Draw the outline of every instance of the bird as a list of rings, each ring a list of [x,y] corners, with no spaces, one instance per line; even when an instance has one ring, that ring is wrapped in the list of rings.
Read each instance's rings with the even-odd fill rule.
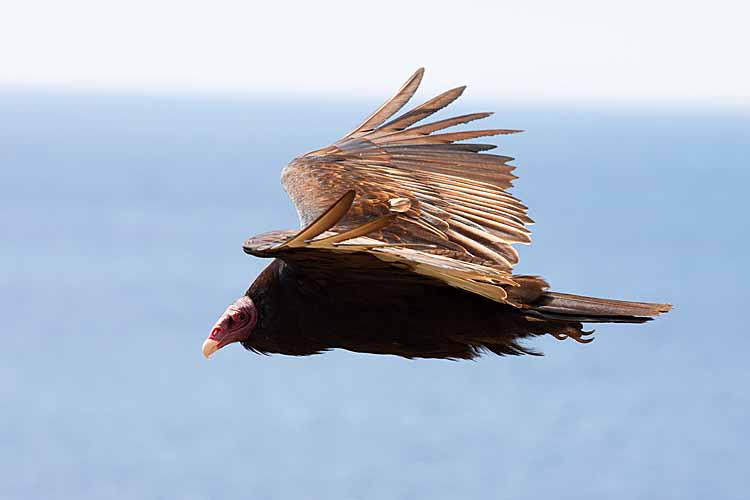
[[[520,132],[514,129],[444,130],[488,117],[492,113],[480,112],[420,123],[458,99],[467,87],[455,87],[397,116],[418,89],[425,71],[420,67],[395,94],[351,132],[333,144],[297,157],[282,170],[282,183],[296,209],[302,229],[272,231],[247,238],[243,245],[244,253],[273,260],[238,299],[218,318],[201,348],[205,357],[234,342],[255,353],[306,356],[339,349],[360,353],[454,360],[472,359],[491,352],[498,355],[542,355],[526,344],[528,339],[544,335],[585,344],[593,341],[592,330],[583,330],[583,323],[643,323],[671,309],[672,305],[598,298],[551,291],[547,282],[540,276],[512,274],[520,256],[514,245],[531,243],[529,208],[508,191],[516,177],[511,157],[488,153],[496,145],[463,141]]]

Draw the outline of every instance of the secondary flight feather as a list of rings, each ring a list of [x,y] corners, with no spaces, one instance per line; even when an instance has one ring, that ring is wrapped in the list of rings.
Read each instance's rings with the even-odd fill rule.
[[[488,351],[498,354],[535,354],[521,340],[548,333],[559,339],[571,338],[584,344],[592,340],[581,323],[641,323],[671,309],[670,305],[594,298],[548,291],[548,285],[541,277],[514,275],[511,268],[520,260],[515,245],[531,243],[527,207],[507,191],[515,178],[510,157],[486,153],[495,145],[459,142],[472,139],[520,132],[512,129],[493,129],[446,132],[448,128],[486,118],[492,113],[480,112],[419,124],[457,99],[466,87],[454,88],[394,118],[414,95],[425,71],[419,68],[393,96],[351,132],[333,144],[297,157],[282,172],[282,182],[297,210],[302,229],[274,231],[249,238],[244,245],[245,253],[274,259],[239,300],[232,304],[217,321],[202,348],[206,357],[234,341],[255,352],[307,355],[338,348],[359,352],[428,358],[469,359]]]

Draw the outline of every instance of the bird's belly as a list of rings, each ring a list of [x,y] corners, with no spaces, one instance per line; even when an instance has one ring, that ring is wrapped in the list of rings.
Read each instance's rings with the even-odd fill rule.
[[[513,338],[512,332],[519,329],[518,322],[521,316],[515,309],[459,290],[447,287],[423,287],[410,293],[390,293],[386,290],[348,290],[343,296],[331,290],[321,306],[316,308],[311,323],[301,325],[307,336],[311,334],[330,348],[341,348],[353,351],[414,357],[457,358],[470,357],[471,346],[481,344],[483,339],[492,338],[498,340],[503,337]]]

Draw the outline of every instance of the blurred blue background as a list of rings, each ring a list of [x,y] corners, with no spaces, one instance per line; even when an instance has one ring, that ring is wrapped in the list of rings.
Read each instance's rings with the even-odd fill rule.
[[[296,227],[296,214],[279,183],[280,169],[294,156],[337,140],[380,103],[369,99],[218,98],[17,91],[0,93],[0,267],[0,313],[4,323],[0,368],[0,498],[121,499],[297,498],[746,499],[750,409],[747,326],[748,164],[750,150],[748,114],[671,108],[534,107],[466,98],[450,112],[497,110],[486,125],[526,129],[527,133],[499,139],[501,152],[517,157],[517,193],[536,220],[533,246],[523,248],[519,272],[545,275],[557,290],[610,297],[675,303],[674,312],[645,326],[600,325],[595,342],[585,346],[549,338],[532,342],[547,356],[514,358],[487,356],[475,362],[417,361],[340,352],[301,359],[252,355],[233,345],[206,362],[199,349],[214,320],[268,262],[243,255],[240,244],[248,235],[276,228]]]

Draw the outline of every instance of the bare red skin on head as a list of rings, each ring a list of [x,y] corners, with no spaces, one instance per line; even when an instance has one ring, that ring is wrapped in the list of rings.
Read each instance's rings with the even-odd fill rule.
[[[214,325],[208,339],[218,342],[217,350],[231,343],[245,341],[249,338],[257,322],[257,311],[251,299],[247,296],[243,296],[227,308]]]

